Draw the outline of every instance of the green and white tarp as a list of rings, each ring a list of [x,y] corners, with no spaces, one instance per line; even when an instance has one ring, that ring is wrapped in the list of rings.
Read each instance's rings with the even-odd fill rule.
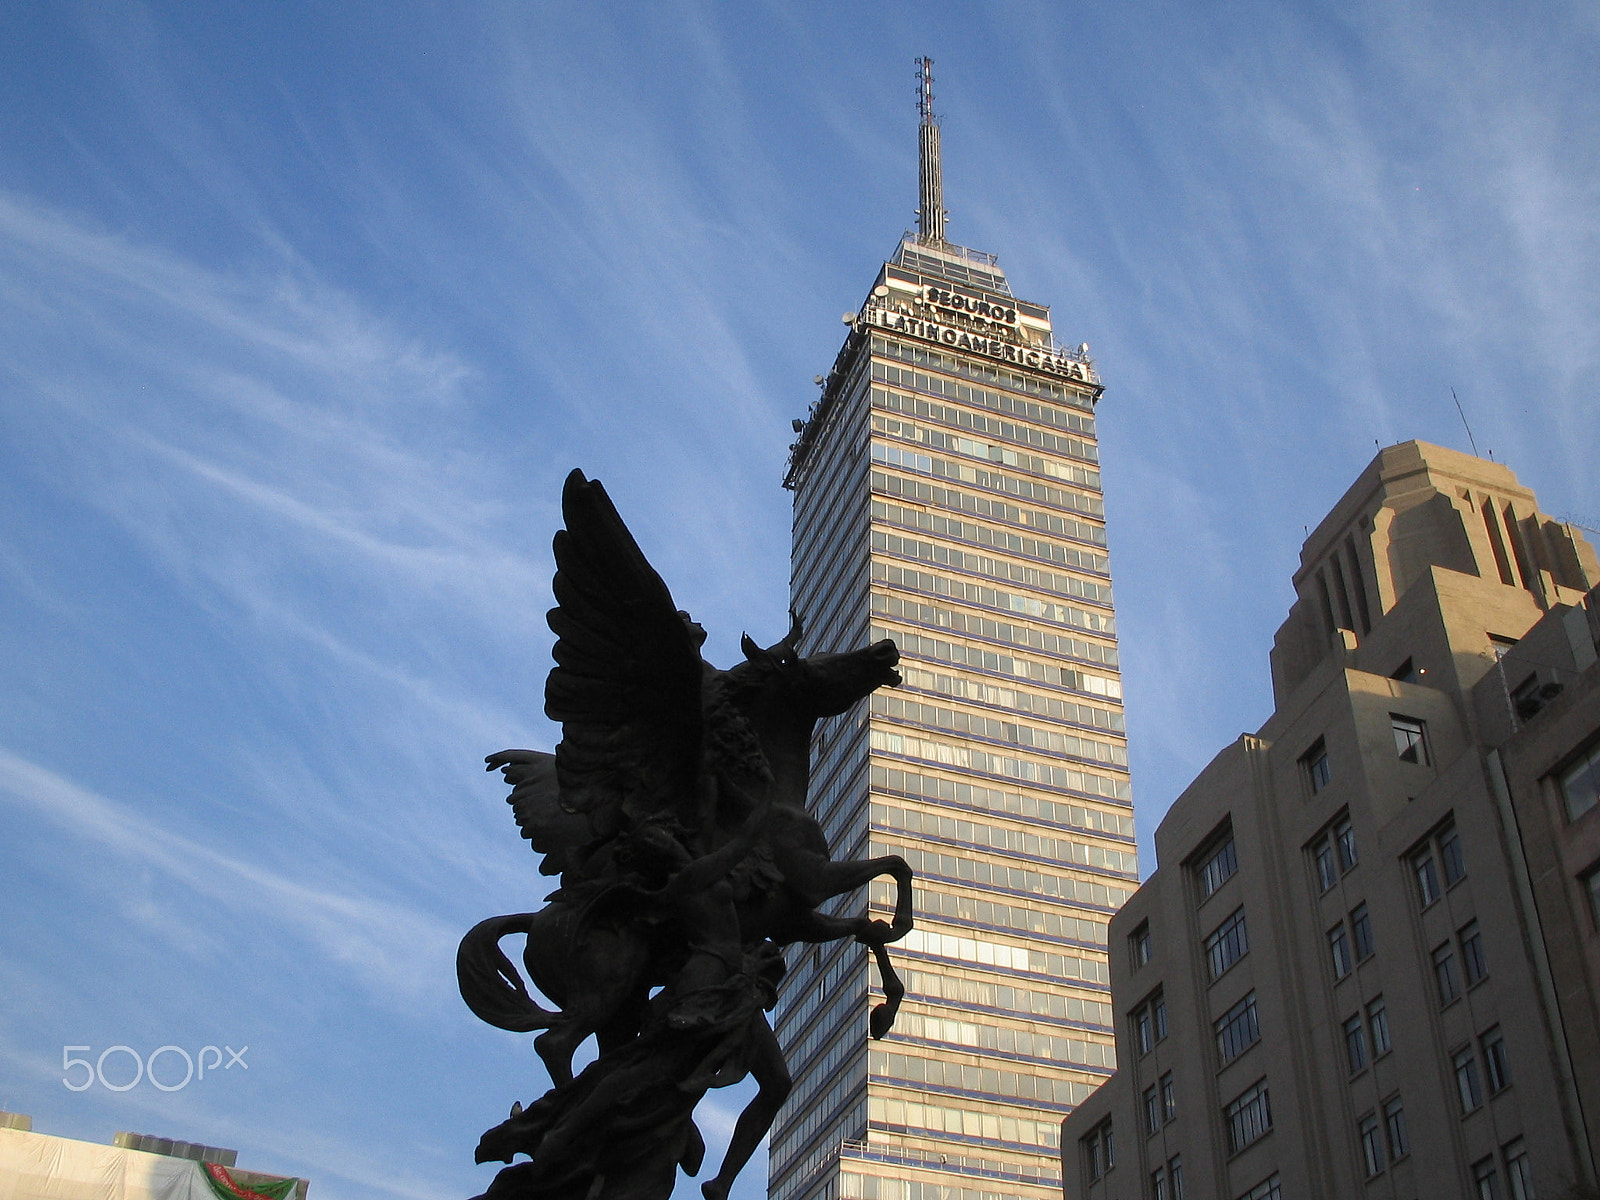
[[[0,1200],[285,1200],[297,1181],[292,1177],[244,1186],[225,1168],[182,1158],[14,1130],[0,1129]]]

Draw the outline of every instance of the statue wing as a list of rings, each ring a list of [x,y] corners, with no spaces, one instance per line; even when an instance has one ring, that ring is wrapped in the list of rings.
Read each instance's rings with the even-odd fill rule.
[[[565,527],[554,536],[556,606],[547,616],[557,640],[553,652],[557,664],[546,681],[546,714],[563,725],[563,740],[556,749],[555,764],[562,809],[587,816],[598,837],[616,833],[623,813],[635,817],[689,806],[700,770],[702,662],[697,644],[665,584],[645,558],[600,483],[574,469],[562,490]]]
[[[510,749],[486,757],[487,770],[499,769],[512,789],[507,799],[522,835],[542,857],[540,872],[546,875],[560,875],[580,859],[582,850],[596,840],[596,834],[586,814],[567,811],[561,804],[557,779],[555,755],[538,751]]]

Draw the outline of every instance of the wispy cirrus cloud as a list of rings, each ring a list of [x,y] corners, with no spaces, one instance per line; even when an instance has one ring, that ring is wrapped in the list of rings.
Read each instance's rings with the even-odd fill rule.
[[[26,810],[31,819],[53,823],[76,839],[98,842],[131,867],[156,870],[194,895],[185,907],[197,916],[220,906],[288,930],[323,959],[324,969],[350,975],[382,1002],[410,1007],[439,991],[439,983],[418,974],[418,958],[448,962],[460,933],[439,919],[393,900],[386,901],[368,895],[351,879],[344,890],[266,867],[258,859],[229,854],[77,784],[6,749],[0,747],[0,790],[12,805]],[[186,925],[168,931],[193,937]],[[102,884],[115,890],[114,879]]]

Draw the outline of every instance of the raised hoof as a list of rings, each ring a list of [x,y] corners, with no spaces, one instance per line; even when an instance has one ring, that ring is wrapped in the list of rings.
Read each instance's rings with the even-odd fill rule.
[[[881,1039],[892,1029],[896,1013],[885,1004],[880,1004],[872,1009],[869,1019],[869,1034],[872,1039]]]
[[[706,1200],[726,1200],[729,1190],[727,1186],[722,1184],[717,1180],[711,1180],[702,1184],[701,1191]]]

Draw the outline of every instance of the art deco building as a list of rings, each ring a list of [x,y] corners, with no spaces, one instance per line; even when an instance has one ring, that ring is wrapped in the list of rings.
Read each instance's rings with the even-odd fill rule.
[[[868,1043],[867,1014],[883,991],[863,948],[843,943],[794,955],[775,1020],[797,1083],[772,1133],[769,1180],[773,1200],[1055,1200],[1060,1190],[1058,1143],[1061,1115],[1094,1090],[1114,1065],[1106,956],[1107,921],[1138,881],[1095,422],[1101,387],[1086,350],[1057,346],[1048,307],[1016,299],[995,258],[945,241],[931,85],[923,63],[921,231],[906,236],[877,274],[795,443],[785,485],[794,490],[792,605],[804,620],[806,653],[852,648],[886,636],[899,644],[904,685],[819,728],[813,747],[813,802],[837,859],[899,853],[916,870],[916,931],[891,949],[908,994],[891,1036]],[[888,917],[893,885],[882,881],[870,893],[873,912]]]
[[[1600,1139],[1600,806],[1600,565],[1577,529],[1547,518],[1507,467],[1413,441],[1383,450],[1303,545],[1295,602],[1271,652],[1276,711],[1260,731],[1224,749],[1174,804],[1155,835],[1159,866],[1110,925],[1120,1070],[1064,1122],[1065,1195],[1074,1200],[1348,1200],[1526,1200],[1591,1194]]]

